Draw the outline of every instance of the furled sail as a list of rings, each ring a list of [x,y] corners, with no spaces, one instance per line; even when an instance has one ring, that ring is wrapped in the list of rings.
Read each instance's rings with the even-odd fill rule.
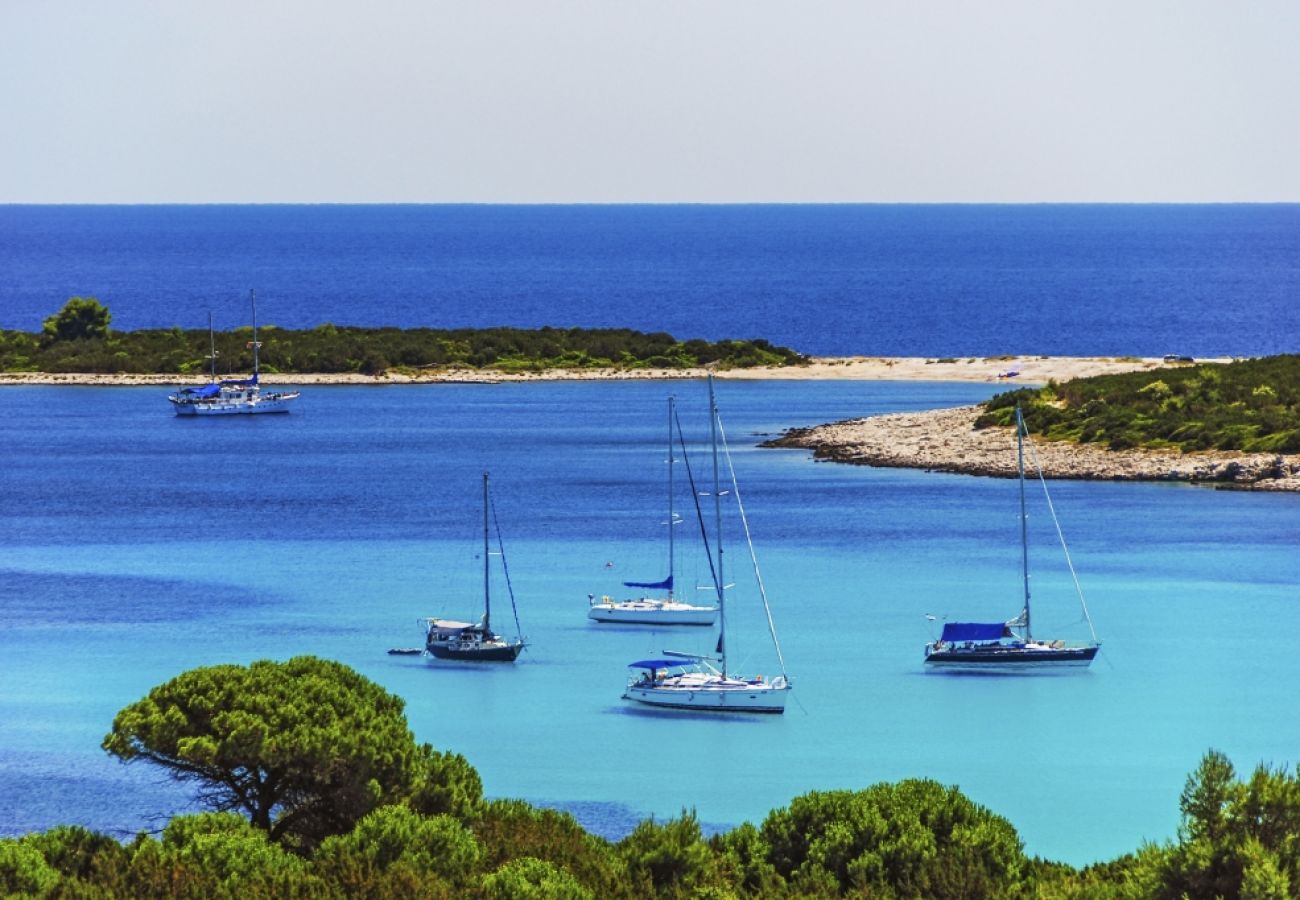
[[[633,582],[623,582],[624,586],[632,588],[671,590],[673,589],[673,576],[670,576],[662,581],[653,583]]]

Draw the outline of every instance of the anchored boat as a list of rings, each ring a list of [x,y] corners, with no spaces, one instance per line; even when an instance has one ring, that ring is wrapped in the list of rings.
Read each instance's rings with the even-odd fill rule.
[[[492,509],[489,491],[489,473],[483,473],[483,615],[477,623],[435,618],[421,619],[426,632],[425,649],[428,654],[439,659],[473,662],[513,662],[526,646],[523,637],[505,639],[491,629],[491,615],[490,513]],[[516,631],[519,631],[518,618],[498,526],[497,532],[499,553],[515,617]]]
[[[677,432],[701,530],[717,600],[719,629],[715,651],[713,655],[664,650],[662,658],[636,661],[628,665],[634,671],[627,683],[623,698],[641,704],[669,709],[776,714],[783,713],[792,686],[786,672],[739,494],[739,490],[715,400],[712,377],[708,380],[713,483],[712,489],[716,556],[710,547],[694,478],[678,424]],[[781,672],[773,677],[739,675],[730,671],[728,654],[722,539],[722,498],[725,494],[734,499],[749,548],[758,594],[763,606]],[[724,491],[721,485],[719,447],[721,443],[730,476],[730,490]]]
[[[683,522],[675,510],[674,450],[673,446],[675,411],[674,398],[668,397],[668,515],[667,528],[668,574],[665,580],[654,582],[622,582],[625,587],[666,592],[660,596],[646,596],[630,599],[615,599],[605,595],[598,600],[594,595],[588,595],[589,607],[588,617],[595,622],[643,625],[687,625],[710,626],[715,623],[718,607],[711,605],[695,605],[680,601],[674,594],[675,562],[675,527]]]
[[[1025,449],[1027,433],[1021,410],[1017,405],[1015,412],[1019,490],[1022,560],[1023,605],[1019,614],[1009,621],[992,623],[945,622],[940,638],[927,644],[925,650],[925,666],[932,670],[971,672],[1012,672],[1032,670],[1061,670],[1088,667],[1100,649],[1083,596],[1042,472],[1035,455],[1035,466],[1065,557],[1092,640],[1088,643],[1070,644],[1063,640],[1035,638],[1032,631],[1028,536],[1025,485]]]
[[[290,411],[291,403],[301,395],[298,391],[281,392],[273,391],[263,392],[259,380],[259,351],[262,343],[257,339],[257,324],[255,291],[249,291],[252,310],[253,338],[249,345],[253,351],[253,370],[250,379],[216,380],[216,354],[211,315],[209,317],[211,380],[208,384],[198,387],[180,389],[168,397],[177,416],[198,416],[285,413]]]

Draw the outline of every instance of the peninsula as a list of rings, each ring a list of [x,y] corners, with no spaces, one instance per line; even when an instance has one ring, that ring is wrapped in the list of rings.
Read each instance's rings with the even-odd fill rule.
[[[1186,364],[1176,359],[1168,369],[1092,376],[999,394],[982,405],[848,420],[790,431],[762,446],[810,448],[817,459],[873,466],[917,468],[945,472],[1001,477],[1016,476],[1015,440],[1009,417],[1017,405],[1023,406],[1037,458],[1045,477],[1062,479],[1181,481],[1252,490],[1300,491],[1300,425],[1296,413],[1295,375],[1300,356],[1279,356],[1224,364]]]

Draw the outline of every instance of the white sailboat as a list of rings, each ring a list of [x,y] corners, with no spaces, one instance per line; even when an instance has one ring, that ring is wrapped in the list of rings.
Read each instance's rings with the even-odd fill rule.
[[[425,630],[425,653],[438,659],[472,662],[514,662],[526,645],[523,638],[505,639],[491,629],[490,503],[489,488],[489,473],[483,473],[483,614],[478,623],[432,618],[420,620]],[[498,544],[513,609],[514,599],[504,558],[504,552],[498,531]],[[516,632],[519,628],[516,610],[515,616]]]
[[[930,670],[985,673],[1076,669],[1088,667],[1100,648],[1074,568],[1040,467],[1035,456],[1035,467],[1073,580],[1083,616],[1092,638],[1090,642],[1070,644],[1063,640],[1034,638],[1031,626],[1031,603],[1024,453],[1027,434],[1020,406],[1015,411],[1017,443],[1022,561],[1023,604],[1020,614],[1008,621],[993,623],[946,622],[939,639],[926,644],[925,665]]]
[[[792,685],[784,669],[784,664],[740,498],[739,491],[714,397],[713,380],[709,377],[710,430],[712,455],[716,558],[708,546],[707,534],[704,538],[709,555],[719,614],[719,634],[714,656],[665,650],[662,658],[642,660],[628,664],[633,672],[626,685],[624,699],[654,707],[683,710],[783,714]],[[739,675],[730,671],[727,644],[725,587],[723,564],[721,497],[729,492],[735,499],[750,551],[750,557],[781,672],[773,677]],[[723,491],[719,470],[719,444],[721,439],[730,475],[731,491]],[[687,474],[694,490],[694,479],[684,454]],[[696,499],[696,513],[702,524],[703,514]]]
[[[211,348],[212,374],[209,384],[193,388],[181,388],[168,397],[177,416],[199,416],[283,413],[290,412],[290,404],[301,395],[298,391],[281,392],[277,391],[263,392],[259,380],[259,352],[261,343],[257,338],[257,323],[255,291],[249,291],[252,310],[253,339],[250,345],[253,351],[253,371],[250,378],[217,381],[215,367],[216,353],[210,314],[209,327]]]
[[[675,527],[682,521],[674,509],[674,452],[673,445],[675,410],[674,398],[668,398],[668,574],[666,579],[656,582],[623,582],[624,587],[664,591],[663,596],[646,596],[628,599],[615,599],[607,595],[597,600],[594,595],[588,595],[589,605],[588,617],[595,622],[640,625],[685,625],[712,626],[717,618],[717,607],[712,605],[696,605],[679,601],[674,592],[675,566]]]

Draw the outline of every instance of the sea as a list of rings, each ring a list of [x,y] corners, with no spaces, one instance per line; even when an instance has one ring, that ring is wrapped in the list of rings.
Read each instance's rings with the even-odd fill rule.
[[[112,311],[114,328],[206,328],[210,311],[220,331],[249,323],[248,291],[256,288],[261,322],[292,329],[336,325],[454,328],[494,326],[614,327],[667,332],[681,339],[762,338],[815,355],[990,356],[1009,354],[1236,356],[1300,350],[1300,205],[998,205],[158,206],[0,206],[0,329],[35,330],[71,296],[94,296]]]
[[[978,403],[1005,387],[982,383],[769,380],[717,382],[717,398],[735,478],[723,522],[730,661],[745,674],[788,674],[795,688],[783,717],[733,717],[649,710],[621,700],[630,662],[673,650],[708,653],[717,637],[708,629],[601,626],[587,620],[589,597],[631,595],[622,584],[666,575],[666,399],[675,397],[696,476],[709,473],[706,385],[698,380],[308,387],[291,415],[210,419],[174,418],[161,387],[0,386],[0,834],[15,835],[72,822],[128,839],[194,807],[189,789],[144,764],[122,765],[99,748],[119,709],[193,666],[310,654],[343,661],[403,699],[416,738],[467,756],[488,793],[566,810],[593,832],[618,839],[640,820],[694,813],[708,832],[754,823],[803,793],[922,777],[953,785],[1014,824],[1029,853],[1082,866],[1176,837],[1179,793],[1206,750],[1223,750],[1241,771],[1296,764],[1300,723],[1293,714],[1300,659],[1286,645],[1300,611],[1300,497],[1169,484],[1048,482],[1053,512],[1030,486],[1029,554],[1036,634],[1089,638],[1075,578],[1103,650],[1088,671],[1052,676],[953,676],[924,671],[923,650],[945,621],[1001,621],[1022,605],[1020,516],[1014,481],[815,462],[806,451],[759,448],[782,429],[859,416]],[[608,207],[9,207],[0,207],[0,327],[34,330],[71,295],[99,297],[118,328],[202,327],[213,308],[220,328],[243,324],[252,287],[265,324],[624,326],[708,338],[760,336],[813,354],[994,355],[1004,353],[1253,355],[1297,351],[1298,206]],[[530,644],[516,665],[458,666],[387,652],[420,645],[424,616],[475,617],[483,604],[482,472],[490,472],[501,550],[493,533],[493,625]],[[677,583],[687,596],[710,582],[689,496],[680,498]],[[774,647],[753,573],[761,573],[781,654]],[[733,504],[743,500],[749,540]]]

